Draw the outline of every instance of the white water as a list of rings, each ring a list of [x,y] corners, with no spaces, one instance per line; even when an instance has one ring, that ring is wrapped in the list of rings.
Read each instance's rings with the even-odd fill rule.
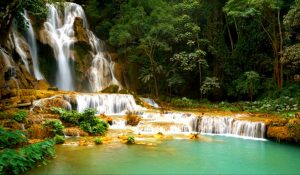
[[[44,23],[45,29],[48,33],[49,37],[47,40],[48,44],[53,48],[58,65],[58,70],[56,84],[57,87],[64,90],[75,90],[72,74],[71,76],[71,69],[69,64],[71,55],[70,54],[70,47],[78,40],[75,36],[74,26],[74,22],[77,16],[83,20],[83,26],[86,30],[88,37],[88,41],[91,46],[92,50],[91,54],[93,58],[91,65],[88,71],[90,84],[92,92],[97,92],[107,87],[112,84],[116,84],[119,85],[118,81],[114,78],[113,69],[114,64],[111,60],[110,57],[106,58],[103,52],[103,45],[102,41],[95,36],[92,31],[89,30],[87,20],[84,11],[80,5],[73,3],[67,2],[63,4],[64,8],[64,12],[60,12],[56,6],[52,4],[47,4],[49,11],[48,18],[46,22]]]
[[[176,113],[161,114],[157,113],[146,113],[142,115],[142,120],[135,129],[136,134],[137,133],[148,134],[155,134],[160,132],[164,134],[171,134],[186,133],[190,133],[195,132],[195,128],[194,127],[196,123],[197,125],[197,118],[194,114]]]
[[[229,117],[202,117],[201,123],[199,128],[202,134],[212,134],[234,136],[240,136],[252,138],[264,138],[265,130],[265,124],[262,122],[253,122],[249,121],[239,120]]]
[[[59,19],[59,13],[56,7],[52,4],[47,4],[49,12],[47,20],[44,24],[44,26],[49,35],[50,39],[48,40],[49,44],[53,48],[55,56],[57,60],[58,70],[56,77],[56,85],[59,89],[66,90],[74,90],[73,80],[72,78],[70,64],[69,66],[70,48],[71,44],[76,40],[74,37],[73,23],[76,16],[82,16],[84,13],[82,9],[77,7],[78,5],[71,3],[65,3],[64,12],[64,19]]]
[[[120,85],[119,83],[114,76],[113,70],[114,64],[109,56],[107,59],[104,55],[103,51],[104,45],[102,41],[98,38],[90,31],[88,31],[89,40],[91,45],[93,49],[93,58],[92,65],[90,68],[89,77],[89,81],[91,85],[91,88],[93,92],[97,92],[107,87],[112,84]]]
[[[27,71],[30,72],[29,64],[27,59],[27,55],[24,50],[23,47],[20,46],[20,44],[22,41],[21,36],[17,34],[15,24],[13,27],[12,35],[15,47],[16,52],[18,53],[21,58],[22,61]]]
[[[120,94],[90,94],[92,95],[87,94],[85,95],[77,95],[76,97],[77,107],[77,111],[81,112],[88,108],[92,108],[96,109],[98,114],[102,114],[103,113],[107,115],[121,114],[125,114],[126,112],[133,111],[140,111],[144,109],[141,106],[137,105],[132,95]]]
[[[33,68],[33,73],[36,79],[39,80],[45,79],[40,71],[39,67],[38,54],[37,49],[37,45],[33,28],[31,21],[28,16],[27,12],[25,10],[24,15],[25,19],[28,23],[28,29],[26,31],[26,36],[29,44],[30,52],[32,58]]]

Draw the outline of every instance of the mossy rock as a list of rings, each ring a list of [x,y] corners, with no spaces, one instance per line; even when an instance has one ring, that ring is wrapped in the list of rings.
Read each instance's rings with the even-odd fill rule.
[[[46,90],[58,91],[59,89],[56,87],[50,87]]]
[[[115,84],[109,86],[100,92],[104,93],[118,93],[119,87],[118,85],[113,85]]]
[[[289,131],[288,127],[284,126],[269,126],[267,132],[267,136],[269,139],[273,139],[280,142],[285,141],[293,141],[293,139]]]

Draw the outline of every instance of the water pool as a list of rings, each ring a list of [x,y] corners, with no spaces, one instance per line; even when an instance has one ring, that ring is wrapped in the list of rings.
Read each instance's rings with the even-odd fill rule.
[[[276,174],[296,174],[300,173],[300,148],[293,145],[280,144],[269,141],[258,141],[235,138],[215,136],[207,136],[213,140],[209,142],[190,140],[174,140],[164,141],[156,146],[134,145],[129,145],[117,143],[113,143],[105,145],[84,147],[78,146],[66,146],[62,145],[56,147],[56,158],[50,161],[48,165],[37,167],[27,174],[125,174]]]

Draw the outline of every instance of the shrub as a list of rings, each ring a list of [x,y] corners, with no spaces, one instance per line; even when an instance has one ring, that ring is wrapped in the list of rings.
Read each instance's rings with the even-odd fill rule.
[[[60,119],[65,122],[80,126],[81,129],[90,134],[96,135],[99,134],[103,134],[107,131],[108,127],[108,126],[107,122],[101,120],[95,116],[96,112],[94,109],[87,109],[81,113],[79,113],[76,111],[67,111],[63,109],[57,108],[53,108],[52,111],[59,114],[60,115]]]
[[[65,140],[64,136],[59,135],[55,135],[55,137],[53,139],[56,144],[62,144],[66,141]]]
[[[95,138],[94,142],[95,142],[96,145],[102,144],[103,143],[101,138],[97,138],[99,137]]]
[[[19,130],[13,131],[7,131],[3,128],[0,127],[0,149],[7,148],[13,148],[27,143],[28,141],[24,132]]]
[[[36,143],[19,149],[18,151],[13,149],[4,149],[0,156],[0,174],[4,173],[9,174],[21,174],[29,170],[34,167],[37,163],[41,163],[46,164],[48,158],[53,158],[54,156],[54,142],[50,140],[49,140],[41,142],[37,143]]]
[[[16,112],[15,112],[12,117],[13,117],[14,120],[18,122],[24,122],[28,115],[28,111],[24,110],[20,110]]]
[[[57,120],[48,120],[44,125],[45,127],[50,129],[53,133],[53,135],[63,135],[64,133],[64,127],[61,121]]]
[[[175,107],[195,107],[195,105],[192,100],[185,97],[184,97],[180,99],[172,99],[171,101],[171,105]]]
[[[141,117],[140,116],[130,113],[128,113],[125,118],[126,119],[126,123],[129,125],[134,126],[138,125],[139,121],[140,123]]]
[[[135,138],[132,136],[128,136],[127,139],[126,143],[129,144],[134,144],[135,142]]]

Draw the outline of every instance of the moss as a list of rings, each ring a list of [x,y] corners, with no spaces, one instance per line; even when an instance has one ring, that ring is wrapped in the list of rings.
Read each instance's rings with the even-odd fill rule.
[[[78,55],[80,59],[80,60],[84,59],[87,54],[88,54],[91,49],[91,47],[88,43],[84,42],[76,42],[73,47],[72,50],[74,50]]]
[[[109,86],[100,92],[104,93],[118,93],[119,86],[114,84],[113,84]]]

